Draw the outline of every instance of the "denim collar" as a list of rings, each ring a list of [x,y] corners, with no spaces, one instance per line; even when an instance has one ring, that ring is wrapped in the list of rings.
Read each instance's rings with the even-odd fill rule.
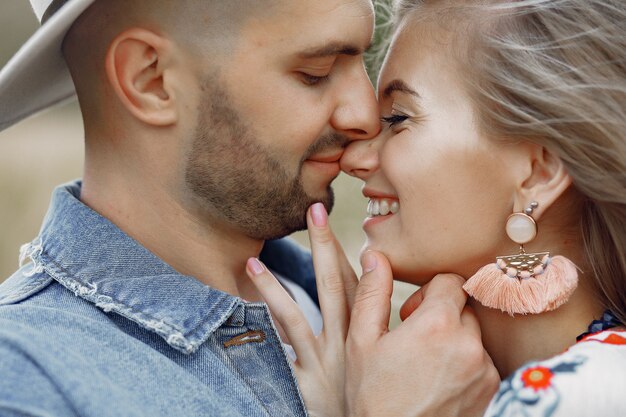
[[[38,238],[23,249],[23,253],[33,260],[33,270],[39,269],[48,273],[57,281],[77,295],[95,304],[106,312],[115,312],[158,334],[165,339],[170,346],[185,353],[193,353],[219,327],[226,322],[238,306],[242,305],[241,299],[209,287],[192,277],[182,275],[150,252],[108,220],[80,202],[81,182],[77,181],[60,187],[54,191],[51,204]]]

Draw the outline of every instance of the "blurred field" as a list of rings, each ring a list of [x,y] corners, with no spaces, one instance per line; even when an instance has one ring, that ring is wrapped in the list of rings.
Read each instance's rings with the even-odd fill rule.
[[[77,103],[71,102],[38,115],[0,133],[0,259],[0,282],[10,275],[17,267],[18,253],[21,244],[29,241],[37,235],[48,205],[50,195],[55,186],[81,176],[83,153],[83,130]],[[360,193],[361,182],[342,174],[335,183],[337,202],[331,217],[331,223],[356,270],[360,272],[358,264],[358,253],[364,239],[361,224],[365,215],[366,202]],[[37,27],[36,21],[32,15],[27,0],[2,0],[0,7],[0,66],[4,65],[10,57]],[[392,326],[397,324],[397,308],[414,288],[408,285],[397,282],[394,298],[394,310],[392,314]],[[306,232],[295,233],[294,238],[307,246]]]

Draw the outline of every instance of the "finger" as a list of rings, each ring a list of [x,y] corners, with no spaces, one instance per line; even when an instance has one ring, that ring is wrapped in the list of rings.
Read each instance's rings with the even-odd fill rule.
[[[422,302],[424,298],[424,294],[428,285],[428,283],[417,290],[404,302],[399,311],[400,317],[402,321],[406,320],[419,306]]]
[[[335,239],[336,250],[338,254],[341,269],[345,292],[347,302],[349,311],[351,311],[353,307],[356,290],[359,282],[357,276],[354,271],[340,243]]]
[[[246,267],[246,272],[268,305],[272,314],[275,318],[282,326],[298,358],[298,361],[304,366],[307,364],[314,364],[316,355],[314,349],[316,342],[315,336],[301,310],[287,292],[269,270],[256,258],[249,258]]]
[[[446,273],[448,274],[437,274],[429,283],[423,294],[423,299],[420,304],[420,308],[429,308],[430,306],[445,307],[449,307],[454,314],[459,317],[465,306],[467,301],[467,294],[462,287],[465,281],[460,275]]]
[[[348,322],[348,310],[347,303],[339,258],[336,247],[336,240],[328,224],[328,218],[326,210],[322,203],[316,203],[308,210],[307,217],[309,236],[314,268],[316,276],[321,311],[324,324],[324,332],[330,336],[334,336],[343,341],[347,332]]]
[[[391,309],[391,298],[393,290],[393,279],[390,265],[386,257],[379,253],[371,251],[366,251],[361,258],[364,273],[357,288],[350,322],[349,335],[351,339],[362,339],[372,341],[376,340],[388,332],[388,328]]]
[[[404,302],[399,311],[401,320],[404,321],[420,306],[424,299],[424,295],[430,283],[427,283],[416,291]],[[463,324],[472,328],[477,328],[480,333],[480,328],[478,324],[478,321],[472,308],[466,304],[461,314],[461,320]]]
[[[461,315],[467,300],[467,295],[462,286],[464,282],[463,278],[455,274],[439,274],[431,280],[422,292],[422,300],[414,311],[403,321],[403,325],[420,328],[426,323],[432,323],[437,326],[461,326]]]
[[[476,336],[480,338],[481,336],[481,331],[479,323],[474,311],[470,306],[466,305],[463,310],[461,314],[461,322],[463,327],[467,330],[471,332]]]

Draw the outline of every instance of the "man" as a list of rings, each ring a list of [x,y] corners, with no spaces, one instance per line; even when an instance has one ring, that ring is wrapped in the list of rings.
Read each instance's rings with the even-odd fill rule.
[[[43,27],[0,75],[0,128],[6,127],[76,91],[84,118],[86,155],[83,180],[57,189],[39,237],[23,248],[22,258],[32,261],[18,270],[0,289],[0,415],[162,416],[225,415],[267,416],[306,415],[305,407],[279,336],[258,291],[245,274],[246,259],[258,256],[265,242],[304,228],[306,208],[319,201],[330,210],[333,200],[330,183],[339,172],[338,161],[347,142],[377,135],[379,126],[375,97],[361,61],[372,37],[373,11],[369,1],[313,0],[176,0],[31,0]],[[283,240],[267,244],[265,263],[286,277],[310,286],[311,273],[309,257]],[[60,53],[62,41],[62,54],[74,84],[67,84]]]

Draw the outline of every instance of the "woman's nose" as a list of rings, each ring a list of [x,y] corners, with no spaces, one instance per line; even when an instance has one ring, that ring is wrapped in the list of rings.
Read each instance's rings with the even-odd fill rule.
[[[340,161],[341,169],[349,175],[365,180],[378,169],[379,163],[379,146],[381,133],[376,137],[371,139],[355,140],[350,143],[346,149]]]

